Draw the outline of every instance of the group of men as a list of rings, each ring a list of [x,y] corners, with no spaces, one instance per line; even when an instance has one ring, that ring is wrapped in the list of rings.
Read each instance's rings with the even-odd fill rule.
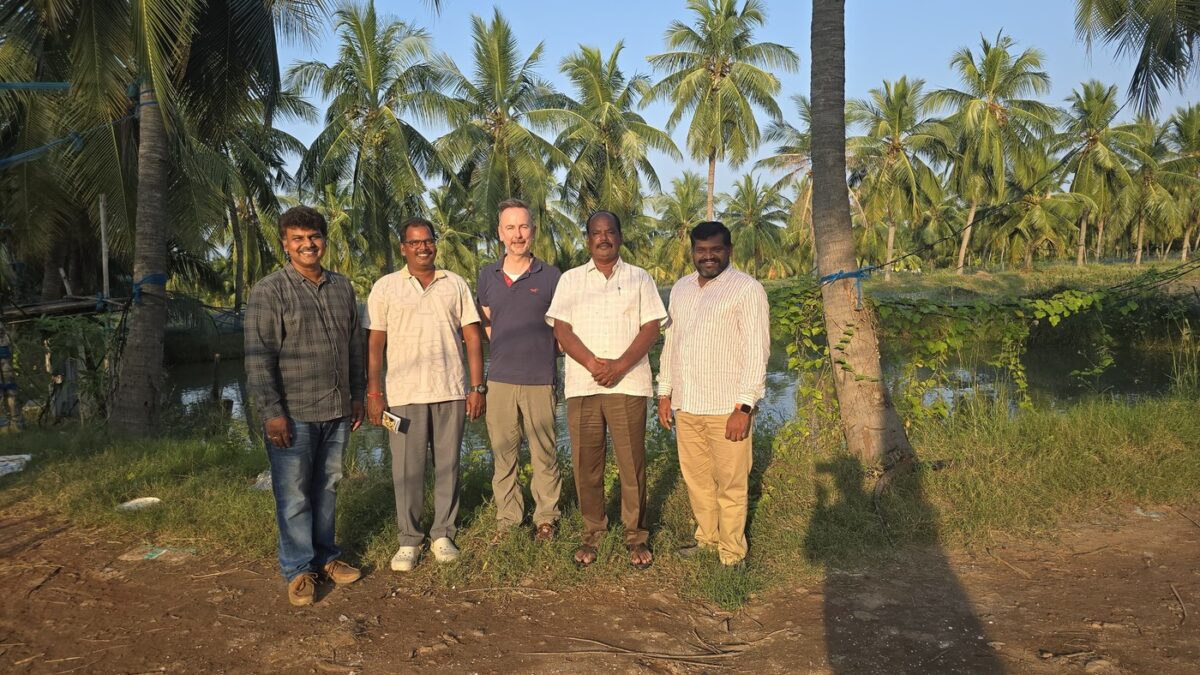
[[[427,533],[435,560],[449,562],[460,555],[454,540],[459,500],[459,457],[465,419],[485,416],[494,461],[493,496],[499,533],[503,536],[526,521],[518,457],[523,440],[530,450],[533,538],[538,541],[554,540],[560,516],[561,478],[556,440],[558,356],[565,353],[565,396],[576,491],[584,529],[573,559],[582,568],[594,563],[607,528],[604,488],[607,441],[611,439],[619,475],[622,519],[630,566],[645,568],[652,564],[646,509],[645,444],[648,400],[654,392],[648,353],[665,328],[658,383],[657,418],[662,427],[676,430],[680,466],[696,521],[695,544],[680,553],[712,548],[724,565],[741,566],[747,553],[746,529],[753,415],[764,393],[769,341],[768,303],[761,283],[730,265],[731,232],[719,222],[701,222],[689,233],[695,271],[674,284],[667,310],[649,273],[621,259],[622,234],[619,216],[606,210],[592,213],[585,225],[589,262],[564,272],[531,254],[537,227],[527,204],[511,198],[498,205],[498,233],[505,255],[479,272],[475,295],[462,277],[436,266],[437,240],[432,222],[411,217],[399,230],[406,267],[379,279],[371,289],[363,321],[349,280],[322,267],[326,230],[324,218],[311,207],[293,207],[279,218],[280,235],[290,262],[252,288],[246,318],[246,369],[256,408],[262,418],[276,504],[280,566],[292,605],[310,605],[320,573],[338,585],[357,581],[361,572],[344,561],[334,539],[336,487],[349,434],[366,419],[388,428],[399,540],[390,568],[404,573],[418,565]],[[426,463],[433,458],[434,512],[428,532],[422,530]],[[486,336],[490,351],[486,374],[482,345]]]

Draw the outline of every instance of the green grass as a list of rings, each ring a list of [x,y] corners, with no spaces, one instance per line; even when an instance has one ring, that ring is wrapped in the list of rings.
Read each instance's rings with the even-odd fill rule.
[[[1097,509],[1125,509],[1130,503],[1171,504],[1193,501],[1200,478],[1200,420],[1193,397],[1180,397],[1129,403],[1093,400],[1059,410],[1040,410],[1011,415],[1007,404],[974,402],[945,424],[926,426],[913,436],[923,467],[898,481],[881,501],[882,517],[875,509],[859,462],[838,452],[836,434],[801,435],[796,427],[762,430],[756,436],[752,491],[751,554],[747,571],[724,570],[711,555],[681,560],[669,553],[691,537],[690,511],[669,436],[655,429],[648,438],[652,544],[659,556],[650,571],[633,571],[626,562],[615,501],[609,501],[613,530],[604,541],[596,565],[579,571],[570,560],[581,530],[568,463],[564,467],[564,518],[558,541],[536,545],[526,533],[512,533],[493,546],[494,512],[490,503],[490,460],[481,450],[464,457],[460,544],[464,556],[454,565],[423,564],[401,582],[416,587],[448,586],[531,587],[561,591],[582,585],[617,585],[641,580],[733,608],[769,587],[815,581],[826,568],[847,568],[887,559],[906,547],[936,544],[951,548],[984,546],[1000,537],[1041,535]],[[5,453],[33,453],[34,459],[24,472],[0,478],[0,508],[54,510],[80,525],[105,527],[160,545],[174,544],[251,558],[271,558],[276,545],[271,494],[247,489],[267,463],[261,452],[245,449],[245,428],[234,428],[208,437],[175,437],[133,442],[75,429],[30,430],[4,438]],[[339,538],[351,556],[384,571],[395,547],[394,507],[388,469],[360,464],[340,485]],[[130,513],[117,512],[114,505],[140,495],[161,497],[161,507]],[[616,487],[615,469],[609,474],[609,488]]]
[[[1038,265],[1032,273],[1018,270],[994,271],[981,271],[960,275],[948,270],[939,270],[919,274],[900,272],[893,273],[891,281],[885,281],[882,274],[873,274],[864,285],[864,292],[878,297],[893,298],[913,298],[920,297],[952,301],[965,301],[981,298],[1004,298],[1049,295],[1069,288],[1088,291],[1111,287],[1131,280],[1151,270],[1163,270],[1178,264],[1178,259],[1164,263],[1148,262],[1139,267],[1126,263],[1091,265],[1081,268],[1065,263]],[[1185,278],[1169,286],[1169,290],[1190,290],[1195,281]]]

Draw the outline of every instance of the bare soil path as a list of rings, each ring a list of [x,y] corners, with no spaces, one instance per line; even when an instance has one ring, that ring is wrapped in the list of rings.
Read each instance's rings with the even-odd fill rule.
[[[322,588],[314,607],[297,610],[289,607],[271,561],[239,561],[151,548],[76,529],[52,515],[0,514],[0,671],[9,673],[278,672],[631,672],[902,673],[906,672],[1015,673],[1200,673],[1200,524],[1200,514],[1160,509],[1086,523],[1049,539],[966,553],[921,550],[883,567],[833,573],[820,585],[776,591],[732,614],[652,588],[540,589],[414,589],[384,569],[347,588]]]

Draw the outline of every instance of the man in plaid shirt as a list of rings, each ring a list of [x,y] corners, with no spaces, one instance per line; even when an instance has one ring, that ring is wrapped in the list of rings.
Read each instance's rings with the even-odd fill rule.
[[[288,581],[288,600],[295,606],[311,605],[318,571],[339,585],[355,582],[361,572],[339,559],[341,552],[334,540],[336,485],[342,475],[342,454],[350,433],[362,423],[365,386],[364,351],[357,302],[349,279],[321,267],[327,229],[323,215],[308,206],[291,208],[279,218],[280,235],[290,263],[259,281],[250,292],[245,323],[245,362],[251,395],[264,425],[279,532],[279,559],[282,576]]]

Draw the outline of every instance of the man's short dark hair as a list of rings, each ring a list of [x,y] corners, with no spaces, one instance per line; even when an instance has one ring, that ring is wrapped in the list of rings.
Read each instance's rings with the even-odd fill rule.
[[[327,222],[323,215],[314,208],[302,205],[293,207],[281,214],[278,221],[279,234],[282,240],[286,235],[286,230],[290,228],[319,231],[323,237],[327,236]]]
[[[523,200],[516,198],[509,198],[500,202],[497,206],[497,217],[505,211],[512,208],[520,208],[525,210],[531,214],[531,210],[528,204]]]
[[[728,247],[732,247],[731,234],[729,229],[722,223],[718,221],[706,221],[698,223],[689,233],[691,245],[694,248],[698,240],[706,240],[718,235],[722,236],[724,245]]]
[[[607,210],[598,210],[589,215],[585,224],[585,234],[590,233],[590,225],[596,218],[606,218],[610,219],[619,235],[623,236],[621,228],[621,222],[619,216],[612,212]]]
[[[436,238],[436,233],[433,224],[427,219],[419,217],[411,217],[404,221],[400,227],[400,236],[401,242],[407,241],[407,231],[413,227],[424,227],[428,228],[431,237]]]

